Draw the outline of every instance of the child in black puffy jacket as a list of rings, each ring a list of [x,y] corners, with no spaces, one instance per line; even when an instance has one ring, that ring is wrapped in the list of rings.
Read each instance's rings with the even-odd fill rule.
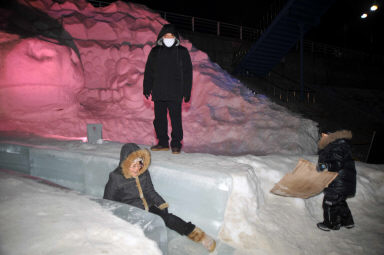
[[[318,228],[325,231],[338,230],[342,227],[350,228],[354,228],[354,221],[350,210],[346,201],[347,198],[355,195],[356,189],[356,172],[355,163],[352,157],[349,141],[352,137],[351,131],[345,130],[341,130],[333,133],[323,134],[318,144],[319,151],[318,152],[319,155],[317,167],[318,171],[322,171],[326,169],[333,172],[338,172],[338,175],[328,187],[324,189],[324,197],[322,205],[323,209],[324,221],[317,224]]]

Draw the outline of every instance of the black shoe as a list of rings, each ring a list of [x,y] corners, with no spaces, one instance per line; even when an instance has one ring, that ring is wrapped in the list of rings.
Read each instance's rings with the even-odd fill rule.
[[[338,224],[334,226],[329,226],[323,222],[319,222],[321,223],[317,223],[317,227],[322,230],[325,231],[335,230],[339,230],[341,225],[342,224]]]
[[[346,225],[343,224],[342,227],[344,227],[348,229],[350,229],[354,228],[354,223]]]
[[[330,231],[330,227],[329,229],[328,226],[322,222],[318,223],[317,222],[317,227],[322,230],[325,231]]]
[[[181,148],[177,147],[172,147],[171,150],[172,148],[172,153],[175,154],[180,154],[181,150]]]
[[[164,146],[159,144],[158,145],[152,146],[151,149],[153,151],[168,151],[169,149],[169,147],[168,146]]]

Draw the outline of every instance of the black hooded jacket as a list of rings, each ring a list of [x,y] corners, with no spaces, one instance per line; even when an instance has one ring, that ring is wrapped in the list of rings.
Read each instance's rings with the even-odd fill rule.
[[[132,205],[134,206],[148,211],[151,206],[155,206],[160,209],[164,209],[168,207],[168,205],[162,197],[156,192],[152,183],[150,174],[148,170],[148,167],[150,163],[150,152],[145,149],[140,149],[140,147],[133,143],[127,143],[121,149],[119,166],[109,174],[109,179],[105,187],[103,198]],[[143,166],[139,172],[139,176],[135,177],[131,176],[129,170],[128,170],[132,162],[138,158],[142,158]]]
[[[323,137],[319,142],[319,146],[318,170],[322,171],[326,169],[333,172],[338,172],[338,175],[324,191],[325,195],[341,195],[346,198],[355,195],[356,189],[356,172],[355,163],[352,157],[351,149],[348,141],[352,138],[352,133],[346,130],[342,130],[329,134],[327,137]]]
[[[156,46],[152,48],[147,60],[145,69],[143,87],[143,91],[144,95],[152,94],[152,101],[181,101],[184,97],[189,100],[191,94],[192,84],[192,62],[188,50],[184,47],[180,45],[180,38],[174,26],[170,24],[165,24],[159,34],[156,42]],[[167,33],[172,33],[176,38],[174,45],[170,47],[164,46],[162,37]]]

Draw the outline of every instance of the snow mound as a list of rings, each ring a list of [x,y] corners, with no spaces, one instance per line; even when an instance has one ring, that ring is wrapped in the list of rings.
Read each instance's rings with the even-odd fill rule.
[[[167,23],[159,14],[142,5],[117,1],[104,8],[95,8],[84,0],[51,1],[47,0],[19,0],[10,5],[9,9],[0,9],[5,18],[0,20],[1,35],[0,48],[1,61],[0,84],[0,130],[13,130],[29,132],[43,136],[86,137],[86,123],[101,123],[103,127],[103,138],[123,142],[133,142],[149,145],[157,143],[152,122],[154,117],[153,102],[146,100],[142,94],[143,74],[147,57],[163,24]],[[191,102],[183,105],[184,150],[191,152],[207,152],[221,154],[234,154],[249,153],[263,155],[273,153],[302,154],[312,154],[316,151],[317,130],[316,123],[293,114],[273,103],[263,95],[254,95],[242,84],[209,60],[207,54],[194,48],[189,41],[182,40],[182,44],[189,50],[193,64],[193,85]]]

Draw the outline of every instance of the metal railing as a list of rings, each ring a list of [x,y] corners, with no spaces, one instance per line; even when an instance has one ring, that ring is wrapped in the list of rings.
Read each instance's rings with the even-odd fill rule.
[[[178,29],[201,33],[227,37],[236,38],[241,40],[254,41],[260,37],[262,30],[243,26],[236,25],[218,21],[202,18],[163,11],[159,11],[160,15],[166,20],[170,23],[176,25]]]
[[[303,92],[304,94],[304,98],[302,98],[301,94],[302,92],[299,90],[291,89],[287,89],[281,88],[275,85],[273,85],[273,96],[279,98],[281,102],[282,101],[286,102],[287,103],[300,103],[315,104],[316,102],[316,92],[312,90],[306,90]]]
[[[158,10],[153,10],[160,14],[162,18],[175,25],[180,29],[196,32],[200,32],[202,33],[235,38],[242,40],[252,41],[256,41],[277,15],[284,5],[287,0],[274,0],[271,4],[267,12],[255,23],[257,28],[239,25],[236,25],[224,22],[203,18],[176,13]],[[94,7],[104,7],[116,1],[114,0],[88,0]]]
[[[251,27],[239,25],[232,24],[215,20],[179,14],[170,12],[162,11],[158,11],[164,19],[171,23],[176,25],[178,28],[194,32],[198,32],[220,36],[230,37],[248,41],[256,41],[279,13],[284,6],[286,0],[274,0],[269,7],[268,11],[257,21],[255,23],[255,27]]]
[[[314,53],[318,53],[318,54],[331,56],[342,59],[351,60],[356,60],[364,62],[367,62],[375,64],[384,64],[384,56],[380,55],[372,54],[360,51],[348,49],[341,47],[336,46],[323,43],[320,43],[307,40],[304,40],[304,51]],[[299,48],[299,44],[297,44],[296,47],[297,51]]]
[[[275,71],[271,71],[266,77],[266,79],[272,86],[268,89],[273,91],[273,96],[279,98],[279,100],[288,103],[299,103],[316,104],[316,91],[305,85],[303,90],[294,87],[298,87],[297,81],[294,80]],[[278,77],[279,80],[284,80],[290,83],[289,88],[284,88],[276,84],[275,80],[271,78],[271,75]]]
[[[244,26],[231,24],[214,20],[207,19],[164,11],[157,11],[165,20],[175,25],[180,29],[189,31],[239,39],[252,42],[257,40],[278,14],[286,2],[286,0],[276,0],[271,3],[268,11],[260,19],[256,24],[255,28]],[[348,49],[332,45],[310,41],[311,40],[304,40],[304,50],[307,52],[318,53],[324,55],[332,56],[345,59],[351,59],[378,64],[384,64],[384,56],[380,55],[369,54],[364,52]],[[104,7],[116,1],[114,0],[87,0],[96,7]],[[246,54],[249,51],[242,49],[241,52],[235,54],[236,58],[240,58]]]

